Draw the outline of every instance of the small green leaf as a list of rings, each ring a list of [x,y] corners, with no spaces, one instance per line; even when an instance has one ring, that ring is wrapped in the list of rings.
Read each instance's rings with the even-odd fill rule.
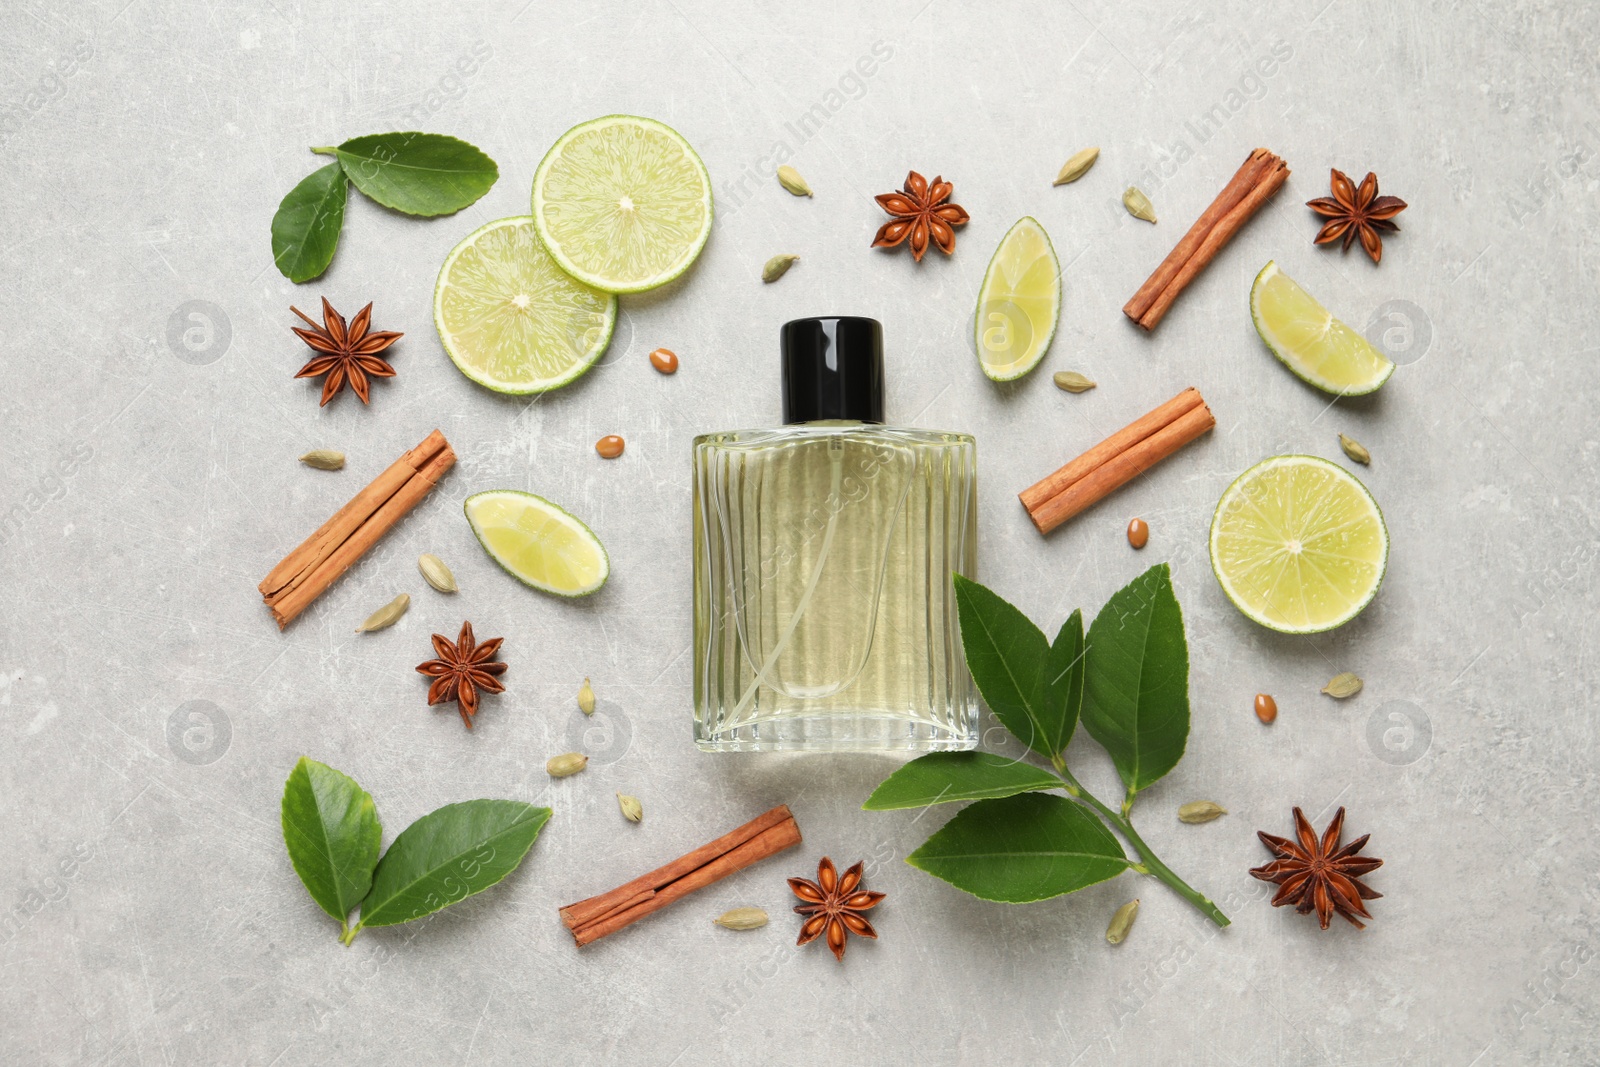
[[[417,820],[398,835],[378,864],[355,931],[368,927],[394,925],[423,917],[493,886],[515,870],[550,817],[550,809],[510,800],[483,799],[447,805]]]
[[[1040,705],[1042,696],[1041,678],[1049,646],[1043,633],[1015,607],[984,586],[956,573],[953,577],[966,663],[986,703],[1009,731],[1035,751],[1049,757],[1058,752],[1049,748],[1051,735],[1045,724],[1047,716]]]
[[[1021,904],[1062,895],[1117,876],[1131,865],[1110,830],[1076,803],[1058,795],[1030,792],[1001,799],[983,800],[966,807],[907,858],[907,862],[979,898]]]
[[[1083,699],[1086,660],[1084,631],[1081,610],[1074,610],[1061,627],[1046,659],[1044,679],[1044,705],[1057,711],[1049,721],[1053,730],[1048,740],[1056,753],[1064,752],[1071,740],[1079,720]]]
[[[1062,780],[1037,767],[995,754],[974,751],[953,753],[930,753],[907,763],[879,785],[863,806],[863,810],[888,810],[919,807],[940,803],[1010,796],[1018,793],[1063,787]]]
[[[353,779],[324,764],[302,756],[286,781],[281,807],[282,832],[292,865],[315,902],[344,928],[348,915],[369,891],[379,854],[381,828],[372,798]]]
[[[368,197],[392,209],[419,216],[434,216],[453,213],[475,202],[493,186],[499,174],[495,162],[471,144],[449,136],[414,132],[398,132],[363,136],[346,141],[337,147],[337,158],[352,182]]]
[[[348,181],[341,166],[333,162],[303,178],[282,200],[271,224],[272,244],[275,264],[284,276],[297,283],[318,277],[327,269],[336,250],[344,217],[347,195]]]
[[[1095,619],[1089,631],[1083,720],[1086,730],[1109,752],[1130,795],[1148,787],[1172,769],[1183,756],[1189,728],[1188,655],[1181,610],[1173,592],[1168,565],[1160,563],[1113,595]]]

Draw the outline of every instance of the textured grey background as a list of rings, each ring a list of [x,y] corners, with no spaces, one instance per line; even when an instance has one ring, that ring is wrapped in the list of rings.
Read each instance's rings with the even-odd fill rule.
[[[949,1],[766,7],[701,2],[343,6],[104,0],[78,5],[12,4],[0,15],[4,389],[0,393],[0,730],[0,1060],[7,1064],[729,1063],[1490,1064],[1590,1062],[1596,1039],[1595,649],[1596,473],[1596,10],[1591,4],[1311,3],[1040,3],[969,10]],[[1171,559],[1192,645],[1194,724],[1187,760],[1135,812],[1153,846],[1236,919],[1219,934],[1161,885],[1132,877],[1024,908],[978,902],[900,862],[947,813],[863,814],[857,806],[892,762],[871,757],[709,757],[690,746],[688,442],[696,432],[776,420],[776,327],[794,315],[876,314],[888,331],[893,418],[979,436],[983,578],[1051,627],[1075,605],[1091,610],[1146,565]],[[431,328],[430,292],[445,251],[481,222],[525,211],[533,168],[570,124],[618,110],[665,119],[698,147],[718,185],[718,227],[694,271],[664,291],[626,299],[606,362],[573,387],[534,403],[487,394],[452,369]],[[519,874],[419,927],[369,931],[346,951],[292,874],[277,827],[281,782],[302,752],[346,770],[372,790],[389,832],[454,799],[505,795],[551,805],[557,813]],[[1266,455],[1299,450],[1338,459],[1337,431],[1365,442],[1394,545],[1386,587],[1359,621],[1322,638],[1282,638],[1245,621],[1218,592],[1203,550],[1210,510],[1230,478]],[[306,146],[414,126],[469,138],[500,162],[499,185],[459,217],[412,221],[353,196],[337,261],[322,280],[294,287],[272,269],[268,223],[281,195],[322,162]],[[268,568],[375,472],[437,425],[462,457],[443,487],[288,633],[276,632],[254,588]],[[806,844],[580,954],[556,921],[556,906],[615,884],[781,801],[795,807]],[[974,293],[996,240],[1025,212],[1046,224],[1066,265],[1064,325],[1040,374],[1000,389],[979,376],[969,340]],[[1251,276],[1271,257],[1346,320],[1384,335],[1403,365],[1378,398],[1331,405],[1278,366],[1253,334],[1245,304]],[[1030,527],[1013,493],[1188,383],[1200,386],[1220,419],[1213,435],[1045,541]],[[564,604],[516,586],[481,554],[459,512],[467,493],[524,487],[571,506],[610,547],[613,579],[591,602]],[[1292,803],[1324,820],[1338,803],[1385,861],[1371,928],[1326,931],[1264,900],[1256,828],[1286,833]],[[1255,144],[1279,151],[1295,171],[1286,189],[1202,277],[1152,338],[1133,330],[1118,309]],[[319,411],[288,308],[322,296],[406,334],[366,410],[347,394]],[[820,945],[797,953],[785,883],[823,855],[869,862],[882,938],[836,963]],[[869,252],[880,193],[913,168],[948,177],[973,217],[952,259]],[[423,703],[429,632],[454,633],[464,616],[506,644],[508,694],[487,699],[475,733]],[[1311,246],[1330,165],[1410,201],[1381,265]],[[412,561],[424,550],[444,556],[463,588],[451,599],[424,588]],[[415,603],[392,631],[357,637],[353,624],[401,590]],[[1113,949],[1100,936],[1113,908],[1137,894],[1145,903],[1133,936]],[[780,141],[818,193],[791,199],[769,177]],[[746,903],[774,912],[769,928],[736,936],[708,920]],[[1233,813],[1204,827],[1178,825],[1172,809],[1198,796],[1220,799]],[[1060,162],[1088,143],[1104,153],[1084,182],[1052,190]],[[1158,227],[1123,217],[1115,197],[1136,181],[1158,206]],[[544,759],[577,746],[596,756],[586,774],[551,783]],[[1360,697],[1336,704],[1316,690],[1345,668],[1368,680]],[[349,469],[326,475],[295,464],[313,446],[344,449]],[[1073,367],[1101,382],[1078,398],[1051,388],[1048,372]],[[757,282],[760,263],[779,250],[803,259],[778,285]],[[1255,691],[1275,692],[1283,715],[1269,730],[1250,714]],[[664,379],[644,359],[659,344],[680,352],[683,371]],[[591,675],[604,713],[584,723],[572,696]],[[591,442],[614,431],[630,442],[621,462],[598,461]],[[643,826],[618,818],[614,790],[644,798]],[[1154,529],[1142,555],[1121,537],[1133,514]],[[1112,781],[1104,756],[1073,756],[1102,789]],[[877,44],[893,54],[858,81],[851,73]]]

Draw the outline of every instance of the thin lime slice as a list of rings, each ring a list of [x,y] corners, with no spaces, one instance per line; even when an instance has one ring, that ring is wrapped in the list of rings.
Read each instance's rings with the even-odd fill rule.
[[[1331,314],[1270,261],[1256,277],[1250,294],[1251,311],[1256,329],[1268,348],[1295,374],[1308,383],[1327,392],[1347,396],[1370,394],[1386,383],[1396,366],[1363,337]]]
[[[564,271],[586,284],[610,293],[635,293],[655,288],[682,275],[699,255],[712,229],[712,191],[708,172],[697,154],[677,132],[655,120],[614,114],[575,126],[557,140],[537,168],[532,191],[532,212],[540,237]]]
[[[449,253],[439,275],[434,296],[435,323],[444,348],[459,370],[469,378],[499,393],[538,394],[567,384],[584,374],[607,348],[618,314],[616,297],[581,284],[560,269],[541,245],[530,216],[517,216],[491,222],[470,234]]]
[[[605,584],[609,574],[609,559],[600,541],[586,525],[559,506],[533,494],[512,490],[491,490],[468,497],[463,510],[480,543],[493,560],[520,581],[539,590],[565,597],[582,597],[594,593]]]
[[[1358,615],[1375,596],[1385,572],[1390,543],[1380,510],[1367,489],[1344,468],[1316,456],[1290,455],[1269,458],[1246,471],[1226,490],[1218,504],[1209,536],[1212,568],[1225,594],[1242,613],[1263,626],[1286,633],[1313,633],[1334,629]]]
[[[993,381],[1011,381],[1026,375],[1042,360],[1052,340],[1058,322],[1061,303],[1060,266],[1047,233],[1035,219],[1024,216],[1007,232],[991,259],[980,290],[975,320],[975,343],[981,369]]]

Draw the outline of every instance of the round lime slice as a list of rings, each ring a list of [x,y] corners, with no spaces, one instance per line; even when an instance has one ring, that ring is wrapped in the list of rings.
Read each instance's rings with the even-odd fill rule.
[[[542,591],[565,597],[581,597],[594,593],[605,584],[609,574],[609,559],[600,541],[586,525],[556,504],[530,493],[511,490],[491,490],[468,497],[463,510],[479,542],[492,559],[520,581]]]
[[[519,216],[492,221],[469,235],[449,253],[439,275],[434,294],[434,317],[442,345],[459,370],[471,379],[499,393],[534,394],[564,386],[584,374],[606,350],[616,321],[617,298],[579,283],[558,267],[541,245],[530,216]]]
[[[1250,297],[1252,318],[1260,337],[1281,362],[1304,381],[1327,392],[1347,396],[1372,393],[1382,386],[1393,373],[1396,365],[1371,345],[1365,338],[1332,315],[1270,261],[1255,278]]]
[[[1225,594],[1240,611],[1259,624],[1285,633],[1313,633],[1334,629],[1358,615],[1375,596],[1385,572],[1390,541],[1378,506],[1364,486],[1344,468],[1316,456],[1288,455],[1267,459],[1243,473],[1224,493],[1216,509],[1210,533],[1210,552],[1213,570]]]
[[[557,140],[536,169],[532,193],[532,212],[540,237],[562,269],[587,285],[610,293],[635,293],[655,288],[682,275],[699,255],[712,229],[712,193],[709,175],[698,155],[676,131],[655,120],[614,114],[575,126]]]
[[[975,318],[975,346],[984,375],[995,381],[1011,381],[1026,375],[1042,360],[1052,340],[1058,322],[1061,302],[1060,266],[1047,232],[1034,218],[1024,216],[1006,233],[991,259],[980,290]]]

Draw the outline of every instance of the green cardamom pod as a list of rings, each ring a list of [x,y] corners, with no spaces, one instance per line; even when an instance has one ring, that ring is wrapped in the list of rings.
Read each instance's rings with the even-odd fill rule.
[[[299,457],[299,461],[306,465],[315,469],[330,471],[339,470],[344,467],[346,458],[344,453],[329,449],[316,449],[308,452]]]
[[[576,774],[585,769],[589,758],[585,755],[574,751],[551,757],[546,764],[547,773],[552,777],[566,777]]]
[[[371,632],[381,630],[391,626],[401,618],[409,608],[410,598],[408,594],[401,594],[373,613],[357,628],[355,632]]]
[[[584,715],[593,715],[596,705],[596,698],[588,677],[585,678],[584,682],[577,695],[577,704]]]
[[[767,924],[769,918],[767,912],[757,907],[743,907],[729,910],[712,922],[726,929],[741,931],[757,929]]]
[[[1074,182],[1085,175],[1093,166],[1097,160],[1100,151],[1099,147],[1090,147],[1077,152],[1067,160],[1053,182],[1053,186]]]
[[[793,195],[809,197],[813,195],[809,185],[796,169],[788,165],[782,165],[777,170],[777,177],[782,187]]]
[[[1360,677],[1350,672],[1344,672],[1334,676],[1320,692],[1336,699],[1345,699],[1355,695],[1361,691],[1364,683]]]
[[[765,263],[761,276],[764,283],[771,283],[781,278],[800,257],[793,254],[780,254],[774,256]]]
[[[1113,945],[1121,943],[1130,931],[1136,918],[1140,902],[1137,898],[1121,906],[1115,913],[1106,931],[1106,940]]]
[[[1206,800],[1187,803],[1180,806],[1178,810],[1178,817],[1181,822],[1193,824],[1208,822],[1228,813],[1226,809],[1213,801]]]
[[[426,553],[418,557],[418,567],[428,584],[441,593],[453,593],[458,591],[458,587],[451,571],[436,554]]]
[[[1136,187],[1131,186],[1123,193],[1122,201],[1129,214],[1135,217],[1154,224],[1157,220],[1153,205],[1147,196]]]
[[[1338,436],[1340,445],[1345,454],[1353,461],[1366,465],[1371,465],[1371,456],[1369,451],[1358,442],[1340,432]]]
[[[617,793],[617,797],[622,815],[630,822],[639,823],[642,819],[642,803],[637,797]]]
[[[1077,372],[1069,371],[1060,371],[1053,375],[1054,384],[1061,389],[1075,394],[1084,392],[1096,387],[1096,382]]]

